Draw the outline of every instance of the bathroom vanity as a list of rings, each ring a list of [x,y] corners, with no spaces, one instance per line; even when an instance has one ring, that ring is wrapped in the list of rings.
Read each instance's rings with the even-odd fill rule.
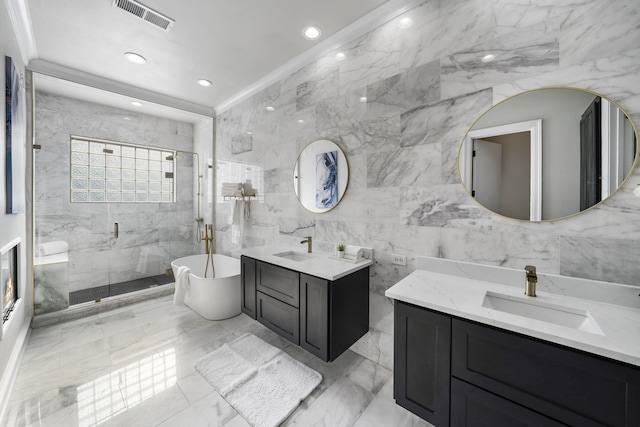
[[[567,296],[573,292],[583,292],[594,285],[593,281],[542,274],[537,297],[524,297],[525,270],[505,269],[492,273],[492,267],[429,259],[429,271],[418,270],[388,290],[386,295],[395,299],[394,322],[394,397],[397,403],[436,426],[640,426],[640,314],[638,288],[612,284],[594,283],[600,287],[611,286],[607,298],[623,298],[629,302],[626,306]],[[551,294],[560,289],[565,295]]]
[[[368,331],[369,313],[369,272],[370,260],[353,263],[329,259],[326,254],[308,254],[276,247],[261,247],[245,250],[241,257],[242,311],[288,340],[325,361],[333,361]]]

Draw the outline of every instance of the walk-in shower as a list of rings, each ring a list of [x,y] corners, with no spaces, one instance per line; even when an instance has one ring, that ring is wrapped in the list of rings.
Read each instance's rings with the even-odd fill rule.
[[[37,81],[34,102],[34,203],[34,311],[36,315],[62,310],[77,304],[101,301],[105,298],[175,282],[170,268],[172,260],[202,252],[200,238],[201,230],[205,221],[211,222],[211,212],[203,212],[203,204],[208,205],[203,196],[208,183],[200,171],[205,170],[212,152],[212,126],[198,122],[140,113],[115,106],[96,103],[48,90],[38,88]]]

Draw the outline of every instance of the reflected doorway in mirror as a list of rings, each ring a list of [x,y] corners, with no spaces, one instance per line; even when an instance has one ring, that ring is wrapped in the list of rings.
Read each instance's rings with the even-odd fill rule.
[[[467,141],[472,138],[494,139],[477,133],[490,128],[496,128],[537,120],[544,122],[540,129],[542,150],[538,153],[540,163],[535,163],[532,149],[531,168],[534,173],[540,172],[539,179],[531,178],[531,202],[525,198],[517,216],[507,210],[488,206],[475,197],[475,201],[492,212],[510,218],[533,221],[547,221],[570,217],[600,203],[616,192],[628,178],[637,161],[638,153],[636,126],[626,113],[614,101],[592,91],[566,87],[548,87],[520,93],[498,103],[481,115],[471,126],[462,142],[458,155],[458,164],[461,180],[467,191],[473,198],[472,165],[472,146]],[[583,144],[585,133],[581,128],[580,119],[594,99],[599,101],[602,108],[593,118],[597,124],[591,134],[600,141],[595,144]],[[591,182],[595,195],[592,202],[581,206],[581,193],[584,193],[582,182]],[[518,167],[505,157],[503,149],[502,165],[513,169]],[[519,174],[526,175],[525,168],[521,166]],[[516,198],[509,197],[509,203],[516,203]],[[527,219],[526,210],[530,208],[532,212]],[[533,186],[537,181],[539,188],[535,192]],[[539,197],[539,202],[534,203],[533,197]],[[540,215],[533,211],[541,208]],[[586,162],[592,170],[585,168]],[[590,161],[581,162],[582,158]]]

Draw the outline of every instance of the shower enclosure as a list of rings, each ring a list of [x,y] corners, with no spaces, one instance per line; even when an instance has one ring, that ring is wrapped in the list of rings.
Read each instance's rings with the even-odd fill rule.
[[[72,98],[40,90],[36,86],[34,116],[34,130],[36,149],[34,153],[34,278],[35,314],[42,314],[65,309],[70,306],[174,282],[169,263],[173,260],[200,252],[199,231],[203,222],[202,198],[207,182],[201,178],[206,171],[199,162],[201,157],[206,162],[211,155],[211,138],[203,137],[198,124],[142,114]],[[194,152],[199,148],[204,151],[200,157]]]

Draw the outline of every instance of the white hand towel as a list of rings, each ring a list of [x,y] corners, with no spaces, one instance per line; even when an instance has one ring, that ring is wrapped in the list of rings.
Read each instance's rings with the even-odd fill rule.
[[[177,270],[175,280],[175,288],[173,304],[176,305],[183,305],[189,281],[189,275],[191,271],[189,267],[184,266],[180,266]]]
[[[345,258],[356,260],[358,260],[364,257],[364,250],[362,247],[358,246],[350,245],[346,245],[345,250]]]
[[[234,205],[232,223],[232,225],[240,225],[244,217],[244,202],[241,200],[237,200],[231,205]]]
[[[235,204],[234,216],[231,231],[231,240],[233,244],[238,244],[242,242],[243,231],[244,225],[244,217],[245,203],[239,199]]]
[[[225,196],[236,196],[242,194],[243,188],[243,187],[242,183],[222,183],[221,190],[222,195]]]
[[[37,256],[44,256],[51,255],[68,252],[69,247],[67,241],[52,241],[54,242],[43,243],[36,245],[35,254]]]
[[[236,203],[232,201],[232,202],[229,203],[229,210],[228,223],[229,225],[233,225],[234,223],[234,219],[236,215],[236,211],[237,203]]]

